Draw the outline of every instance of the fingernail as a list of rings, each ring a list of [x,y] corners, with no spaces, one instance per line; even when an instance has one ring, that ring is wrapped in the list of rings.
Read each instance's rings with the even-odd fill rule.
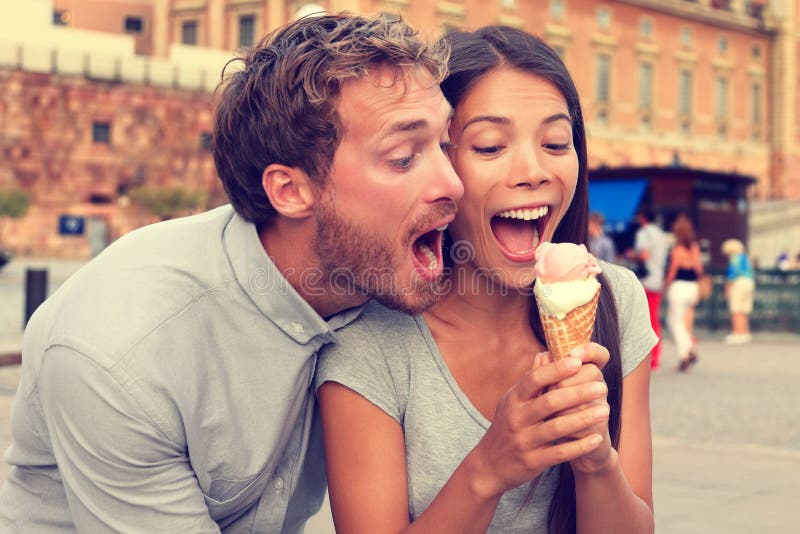
[[[610,412],[609,407],[607,406],[597,407],[593,412],[593,415],[595,419],[602,419],[608,416]]]
[[[599,383],[595,383],[590,386],[590,392],[595,395],[599,395],[603,393],[606,388],[603,384]]]
[[[599,445],[603,440],[602,436],[598,434],[592,435],[589,439],[590,444],[593,446]]]

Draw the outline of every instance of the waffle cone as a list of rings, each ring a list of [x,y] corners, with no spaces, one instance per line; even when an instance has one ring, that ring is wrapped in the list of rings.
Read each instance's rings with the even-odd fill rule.
[[[568,357],[570,350],[579,345],[588,343],[591,339],[600,291],[599,287],[594,296],[589,302],[570,311],[563,319],[559,319],[554,315],[548,315],[539,308],[540,316],[549,352],[554,361]]]

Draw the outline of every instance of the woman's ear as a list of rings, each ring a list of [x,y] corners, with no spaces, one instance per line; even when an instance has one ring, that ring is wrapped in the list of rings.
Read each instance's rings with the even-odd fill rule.
[[[297,219],[311,216],[313,212],[313,206],[315,201],[314,186],[306,173],[298,167],[291,167],[280,164],[272,164],[264,169],[262,176],[262,186],[273,208],[282,216]]]

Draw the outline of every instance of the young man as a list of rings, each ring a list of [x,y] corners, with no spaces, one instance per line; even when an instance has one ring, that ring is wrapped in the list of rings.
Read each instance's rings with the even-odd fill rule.
[[[37,311],[26,332],[21,380],[12,414],[13,445],[5,457],[12,467],[0,497],[0,529],[4,532],[153,532],[297,532],[320,505],[325,487],[319,427],[314,416],[313,376],[317,350],[353,319],[369,296],[409,312],[419,312],[436,300],[442,267],[441,230],[451,221],[463,189],[444,153],[451,110],[437,86],[445,71],[444,53],[424,45],[406,24],[334,15],[303,19],[271,35],[250,53],[222,91],[215,126],[215,162],[232,204],[195,217],[150,226],[123,237],[73,277]]]
[[[658,341],[651,353],[651,368],[656,371],[660,365],[660,357],[662,333],[660,319],[660,312],[663,290],[668,247],[666,236],[659,226],[654,223],[655,219],[651,209],[641,209],[636,213],[636,218],[639,228],[636,233],[634,249],[629,256],[644,263],[647,273],[640,281],[644,287],[647,298],[652,328],[658,336]]]

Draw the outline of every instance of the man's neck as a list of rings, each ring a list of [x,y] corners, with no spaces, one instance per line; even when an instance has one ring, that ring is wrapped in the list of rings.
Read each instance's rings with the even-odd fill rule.
[[[342,296],[340,291],[333,291],[329,274],[321,265],[310,245],[315,237],[313,223],[309,221],[298,222],[279,217],[259,232],[260,241],[275,265],[289,283],[300,295],[321,317],[325,318],[345,309],[363,304],[367,300],[366,296],[347,294]]]

